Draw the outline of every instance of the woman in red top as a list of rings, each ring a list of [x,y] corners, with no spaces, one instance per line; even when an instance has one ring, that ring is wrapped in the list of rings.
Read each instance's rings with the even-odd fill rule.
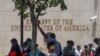
[[[9,56],[22,56],[20,49],[20,48],[16,39],[14,37],[11,41],[12,47],[11,45],[11,49],[9,53]]]

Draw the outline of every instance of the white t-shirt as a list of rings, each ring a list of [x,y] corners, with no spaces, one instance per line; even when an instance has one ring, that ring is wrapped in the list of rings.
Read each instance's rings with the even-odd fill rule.
[[[80,53],[76,48],[75,52],[75,56],[81,56],[82,50],[80,50]]]
[[[47,53],[46,56],[57,56],[57,54],[55,53]]]

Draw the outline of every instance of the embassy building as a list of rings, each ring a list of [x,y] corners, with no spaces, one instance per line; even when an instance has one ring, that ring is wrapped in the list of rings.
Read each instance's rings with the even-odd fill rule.
[[[46,10],[47,14],[43,16],[39,17],[39,19],[41,22],[40,26],[41,26],[42,29],[46,32],[52,32],[56,34],[56,39],[61,43],[62,47],[66,46],[66,41],[69,40],[73,40],[75,42],[75,46],[80,45],[83,47],[85,45],[90,44],[88,43],[93,43],[95,47],[95,45],[93,41],[94,38],[99,37],[100,37],[100,3],[99,5],[100,1],[98,0],[65,0],[66,6],[67,4],[68,9],[64,11],[61,11],[59,7],[54,8],[53,6],[53,8],[49,8]],[[0,0],[0,56],[3,56],[8,55],[9,51],[10,51],[11,45],[10,41],[12,38],[16,38],[20,44],[20,16],[18,16],[18,11],[14,11],[14,2],[13,4],[12,0]],[[24,40],[25,42],[26,38],[31,38],[32,35],[31,31],[32,33],[32,27],[31,25],[30,18],[26,18],[24,21]],[[37,35],[37,42],[39,45],[40,49],[44,51],[45,52],[46,52],[46,48],[44,40],[42,35],[40,31],[38,29],[37,32],[38,30]],[[89,20],[92,18],[93,19],[95,16],[95,19],[94,20]]]

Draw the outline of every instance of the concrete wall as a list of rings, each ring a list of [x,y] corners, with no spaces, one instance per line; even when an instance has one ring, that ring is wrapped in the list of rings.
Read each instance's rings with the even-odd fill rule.
[[[83,26],[88,27],[89,30],[84,31],[76,30],[77,31],[71,30],[67,31],[63,30],[55,31],[57,30],[50,31],[53,32],[56,34],[57,38],[57,40],[61,42],[62,46],[65,46],[66,45],[66,41],[70,39],[74,41],[76,46],[77,45],[79,44],[83,46],[84,45],[89,43],[93,43],[92,30],[92,24],[93,24],[89,19],[95,15],[96,14],[98,15],[98,17],[96,21],[97,23],[96,37],[99,37],[100,36],[99,32],[100,34],[100,21],[99,23],[100,19],[99,17],[100,15],[100,9],[98,8],[97,11],[96,11],[96,7],[93,7],[97,5],[97,2],[94,2],[98,0],[96,0],[65,0],[67,7],[68,5],[68,10],[62,11],[58,8],[51,8],[47,9],[47,14],[44,16],[40,17],[40,20],[42,21],[41,19],[50,19],[52,22],[50,24],[48,23],[47,25],[53,25],[54,28],[56,26],[52,24],[54,18],[55,19],[60,19],[60,20],[64,19],[68,20],[66,19],[72,19],[72,23],[74,23],[71,25],[85,25]],[[13,38],[17,38],[20,44],[20,31],[16,30],[12,31],[11,28],[12,30],[12,26],[18,25],[16,26],[20,25],[20,16],[17,15],[18,12],[16,10],[15,12],[13,11],[14,7],[14,5],[12,1],[13,0],[0,0],[0,56],[4,56],[7,55],[11,47],[10,40]],[[38,41],[37,41],[40,45],[41,46],[45,45],[44,44],[43,37],[39,31],[38,32]],[[24,34],[24,38],[25,36],[24,41],[27,37],[31,37],[31,31],[25,31]],[[63,25],[63,22],[60,22],[62,26],[66,26],[66,24]],[[27,20],[27,18],[25,21],[25,25]],[[99,7],[100,6],[98,3],[98,7]],[[47,32],[49,31],[44,31]],[[95,10],[96,12],[95,14]],[[69,23],[68,25],[70,25]]]

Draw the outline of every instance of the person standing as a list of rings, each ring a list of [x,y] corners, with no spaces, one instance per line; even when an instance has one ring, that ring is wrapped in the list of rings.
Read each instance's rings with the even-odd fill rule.
[[[81,56],[89,56],[89,49],[87,44],[86,46],[85,44],[84,49],[82,52]]]
[[[75,51],[75,56],[81,56],[82,50],[81,51],[81,46],[79,45],[77,45],[77,49]]]
[[[94,56],[95,49],[94,49],[92,44],[87,45],[89,46],[89,56]]]
[[[48,54],[47,52],[46,56],[57,56],[57,55],[54,50],[55,50],[55,42],[48,42],[47,44]]]
[[[44,32],[40,26],[40,20],[38,23],[38,27],[40,31],[44,37],[44,39],[46,43],[54,41],[52,42],[55,42],[55,50],[54,50],[57,55],[57,56],[61,56],[62,54],[62,50],[60,42],[59,43],[56,39],[56,35],[55,34],[50,32],[46,33]]]
[[[71,40],[68,40],[67,42],[67,46],[64,47],[63,52],[63,56],[75,56],[75,48],[73,48],[74,44],[75,43]]]
[[[9,53],[9,56],[22,56],[19,45],[16,39],[14,38],[12,39],[11,40],[11,45],[12,43],[11,49]]]
[[[94,41],[98,46],[95,51],[95,52],[94,56],[100,56],[100,38],[95,38]]]

